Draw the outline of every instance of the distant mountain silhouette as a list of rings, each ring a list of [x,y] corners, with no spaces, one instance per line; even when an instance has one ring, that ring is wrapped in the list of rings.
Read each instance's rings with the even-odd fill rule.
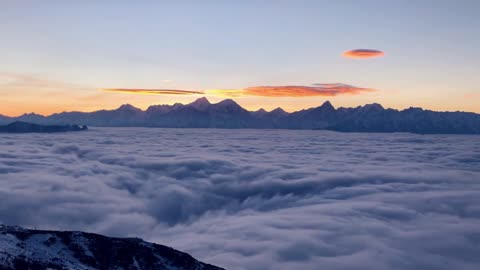
[[[126,104],[114,110],[102,110],[88,113],[84,112],[66,112],[45,116],[34,114],[27,114],[17,117],[0,116],[0,123],[9,123],[13,121],[24,121],[39,124],[68,124],[73,123],[92,126],[134,126],[180,128],[252,128],[275,129],[320,129],[347,132],[406,132],[426,134],[480,134],[480,114],[464,112],[438,112],[416,108],[411,108],[404,110],[386,109],[376,103],[354,108],[336,108],[328,101],[318,107],[289,113],[280,108],[268,112],[262,109],[257,111],[247,111],[231,99],[224,100],[218,103],[212,104],[205,98],[201,98],[189,104],[159,105],[151,106],[145,111]]]
[[[34,132],[39,133],[51,133],[58,132],[77,131],[81,131],[89,129],[85,126],[81,127],[77,125],[44,125],[34,124],[20,121],[16,121],[8,125],[0,126],[0,133],[30,133]]]
[[[176,270],[222,270],[222,268],[200,262],[187,254],[166,246],[150,243],[137,238],[118,238],[108,237],[96,234],[80,232],[32,230],[17,227],[0,225],[0,269],[7,270],[29,269],[34,270],[64,269],[73,270],[102,269],[153,269]]]

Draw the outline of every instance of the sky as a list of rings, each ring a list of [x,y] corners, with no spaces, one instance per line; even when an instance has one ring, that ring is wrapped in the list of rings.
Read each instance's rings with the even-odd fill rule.
[[[350,107],[376,102],[386,107],[403,109],[411,106],[443,111],[470,111],[480,113],[480,53],[479,18],[480,1],[472,0],[366,1],[281,1],[107,1],[0,0],[0,114],[12,116],[30,112],[45,114],[63,111],[89,111],[115,108],[126,102],[143,109],[154,104],[187,103],[205,95],[212,103],[230,97],[251,111],[262,108],[269,110],[279,107],[292,111],[318,106],[328,99],[337,107]],[[350,52],[359,49],[379,51],[360,58]]]

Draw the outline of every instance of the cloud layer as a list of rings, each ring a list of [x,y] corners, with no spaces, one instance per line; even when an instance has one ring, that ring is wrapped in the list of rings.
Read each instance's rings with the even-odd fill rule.
[[[101,89],[106,92],[111,92],[135,94],[169,95],[198,95],[196,94],[228,97],[257,96],[266,97],[295,97],[318,96],[333,96],[345,94],[359,94],[365,92],[370,92],[375,91],[374,89],[358,87],[350,85],[338,83],[330,84],[323,84],[319,83],[311,86],[291,85],[293,86],[259,86],[249,87],[242,89],[210,89],[202,91],[198,90],[168,89],[129,89],[123,88]]]
[[[84,230],[116,236],[137,236],[188,252],[198,259],[231,269],[329,269],[358,269],[359,264],[366,269],[478,269],[480,262],[480,144],[476,136],[427,136],[407,134],[346,134],[322,131],[254,130],[201,130],[134,128],[95,128],[85,133],[52,134],[0,135],[0,223],[52,229]]]
[[[381,57],[385,55],[384,52],[378,50],[364,49],[357,49],[353,50],[347,51],[343,53],[343,56],[347,58],[362,59],[366,59],[370,58]]]

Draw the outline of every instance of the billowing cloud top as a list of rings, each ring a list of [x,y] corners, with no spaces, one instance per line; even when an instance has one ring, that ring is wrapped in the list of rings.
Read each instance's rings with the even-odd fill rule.
[[[350,50],[343,53],[343,56],[347,58],[362,59],[373,58],[377,57],[381,57],[385,55],[385,53],[379,50],[365,49],[356,49],[354,50]]]
[[[403,133],[391,134],[370,133],[296,132],[281,130],[175,129],[95,128],[93,132],[50,135],[1,136],[0,145],[0,224],[15,224],[43,229],[80,230],[122,237],[135,236],[182,250],[203,261],[232,270],[272,270],[313,269],[345,270],[364,269],[402,269],[477,270],[480,263],[480,177],[478,136],[434,136]]]
[[[318,83],[310,86],[297,85],[277,86],[255,86],[242,89],[210,89],[202,91],[198,90],[168,89],[127,89],[123,88],[113,89],[102,89],[103,91],[136,94],[172,95],[189,95],[198,94],[233,97],[250,96],[275,97],[295,97],[318,96],[334,96],[344,94],[358,94],[364,92],[376,91],[374,89],[358,87],[350,85],[338,83],[328,84],[322,83]]]

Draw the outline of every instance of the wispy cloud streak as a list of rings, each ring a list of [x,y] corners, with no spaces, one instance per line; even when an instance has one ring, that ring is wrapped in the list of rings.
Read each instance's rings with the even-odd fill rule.
[[[195,94],[229,97],[260,96],[263,97],[297,97],[320,96],[333,96],[345,94],[357,94],[375,91],[375,89],[358,87],[350,85],[338,83],[328,84],[319,83],[309,86],[296,85],[278,86],[255,86],[242,89],[218,89],[196,90],[170,89],[128,89],[124,88],[106,89],[102,89],[103,91],[110,92],[134,94],[170,95],[197,95]]]
[[[191,90],[173,89],[138,89],[118,88],[103,88],[105,89],[100,89],[106,92],[114,92],[118,93],[137,94],[162,95],[187,95],[200,94],[204,94],[204,92],[200,91]]]

